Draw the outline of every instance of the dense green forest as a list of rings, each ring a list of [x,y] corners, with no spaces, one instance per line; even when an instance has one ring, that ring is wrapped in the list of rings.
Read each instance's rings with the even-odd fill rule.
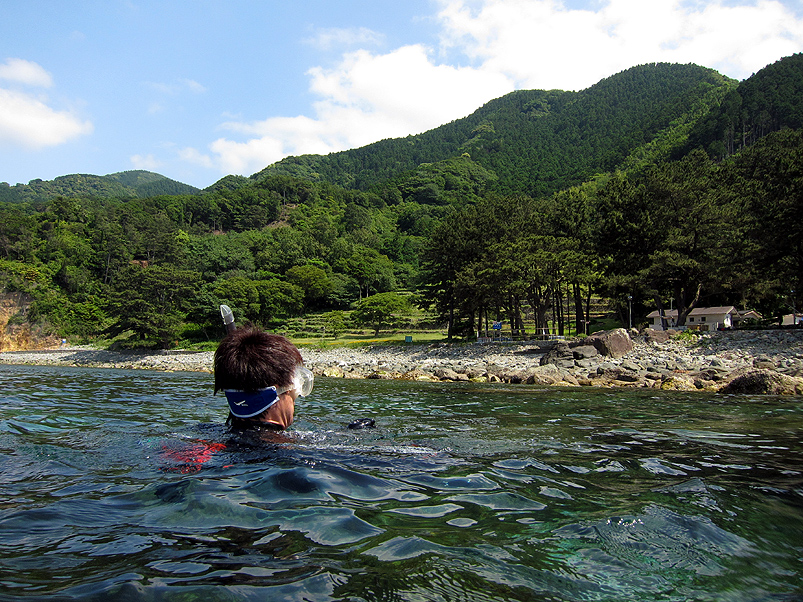
[[[637,316],[670,304],[680,311],[680,323],[694,306],[727,305],[756,308],[770,318],[800,307],[803,266],[803,122],[803,54],[776,62],[739,84],[695,65],[645,65],[619,73],[582,92],[518,91],[489,103],[470,116],[423,134],[329,155],[288,158],[250,177],[227,176],[201,192],[150,172],[125,172],[108,176],[70,176],[11,187],[0,185],[0,287],[30,301],[6,327],[34,326],[44,332],[77,339],[128,337],[139,344],[170,346],[178,340],[213,340],[221,335],[217,305],[227,302],[239,317],[279,330],[294,316],[324,314],[330,333],[342,329],[346,320],[379,331],[389,316],[418,304],[452,337],[468,337],[501,319],[523,336],[549,328],[587,330],[592,298],[603,298],[622,309],[630,300]]]
[[[286,174],[314,181],[322,180],[361,190],[382,190],[387,180],[414,169],[422,163],[436,162],[467,152],[480,166],[496,174],[498,191],[542,196],[582,182],[596,174],[613,170],[632,153],[645,154],[643,147],[660,136],[665,146],[678,143],[677,136],[683,136],[689,123],[708,112],[736,84],[714,71],[694,65],[659,64],[634,67],[579,92],[521,90],[491,101],[470,116],[416,136],[383,141],[358,149],[321,156],[289,157],[252,176],[257,180],[267,174]],[[653,153],[665,151],[652,145]]]

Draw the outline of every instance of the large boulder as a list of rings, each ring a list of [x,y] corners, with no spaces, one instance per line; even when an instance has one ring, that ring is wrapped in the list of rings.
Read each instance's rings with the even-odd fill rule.
[[[556,344],[544,355],[540,358],[540,365],[552,364],[560,367],[569,368],[574,367],[574,354],[568,343],[561,341]]]
[[[799,395],[803,393],[803,379],[796,377],[792,377],[769,370],[761,369],[749,371],[735,378],[726,385],[720,389],[720,393],[733,394]]]
[[[614,329],[615,330],[597,332],[583,339],[582,345],[592,345],[596,348],[600,355],[608,356],[614,358],[618,358],[622,357],[634,349],[632,340],[624,328]]]

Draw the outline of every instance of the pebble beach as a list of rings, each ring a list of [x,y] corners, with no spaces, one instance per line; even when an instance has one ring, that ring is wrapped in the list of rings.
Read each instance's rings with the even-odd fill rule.
[[[655,388],[667,390],[699,390],[729,393],[762,393],[803,396],[803,330],[731,331],[703,333],[692,339],[652,331],[632,332],[612,331],[628,345],[619,353],[600,352],[583,341],[535,341],[518,343],[408,344],[394,346],[301,348],[305,363],[318,376],[341,378],[492,382],[554,386],[587,386]],[[92,347],[65,347],[25,351],[0,352],[0,364],[17,364],[172,371],[213,372],[213,353],[176,350],[144,352],[99,350]]]

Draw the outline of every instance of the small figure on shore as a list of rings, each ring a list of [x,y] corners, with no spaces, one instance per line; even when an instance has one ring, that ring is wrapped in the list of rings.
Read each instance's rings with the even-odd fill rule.
[[[214,355],[214,370],[215,392],[224,391],[230,410],[227,425],[236,429],[263,428],[273,430],[284,430],[292,424],[294,417],[295,402],[299,396],[306,396],[312,391],[314,378],[312,372],[304,367],[302,356],[296,347],[285,337],[267,333],[252,325],[230,330],[221,342]]]

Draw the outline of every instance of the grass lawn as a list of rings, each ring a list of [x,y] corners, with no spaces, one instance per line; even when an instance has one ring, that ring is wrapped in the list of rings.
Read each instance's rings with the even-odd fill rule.
[[[443,341],[447,338],[442,331],[416,331],[384,333],[380,331],[379,336],[372,334],[365,334],[345,333],[335,338],[330,336],[324,337],[290,337],[291,341],[298,346],[327,348],[329,347],[356,346],[378,344],[406,344],[406,337],[411,337],[411,344],[429,343]]]

